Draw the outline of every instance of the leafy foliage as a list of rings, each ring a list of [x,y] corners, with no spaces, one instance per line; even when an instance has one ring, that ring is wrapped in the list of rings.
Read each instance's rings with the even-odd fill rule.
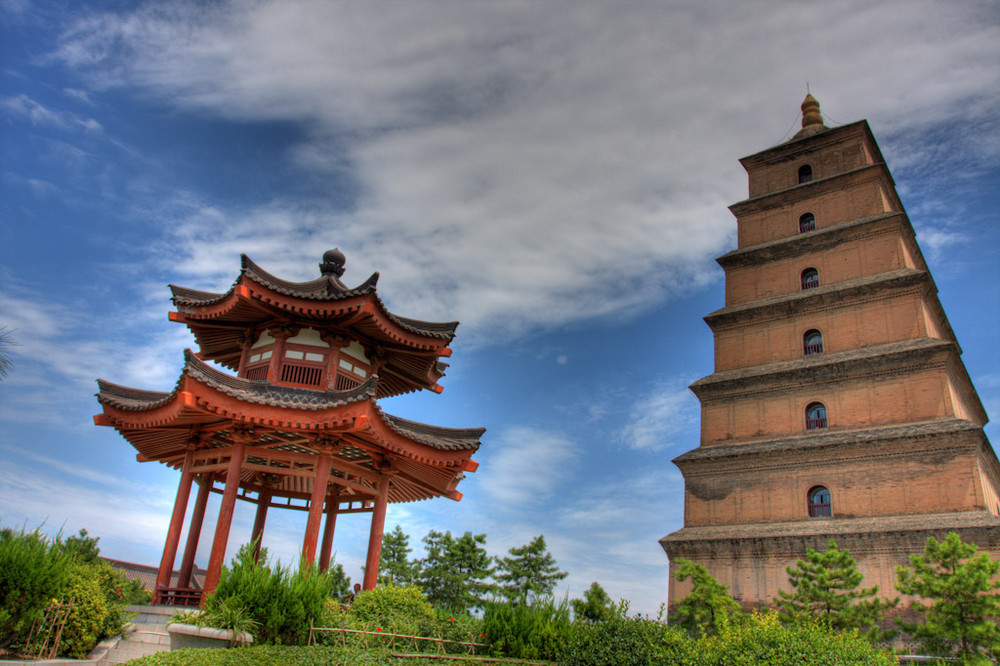
[[[571,600],[572,609],[577,620],[594,622],[606,619],[613,610],[613,605],[611,600],[604,589],[595,581],[584,593],[584,598]]]
[[[247,610],[259,625],[259,635],[254,634],[256,642],[273,643],[304,644],[307,640],[310,623],[321,617],[325,602],[331,592],[333,581],[331,574],[303,561],[295,572],[277,562],[269,565],[266,549],[262,549],[258,560],[254,558],[252,545],[248,544],[240,548],[230,567],[223,567],[217,589],[206,601],[206,608],[230,598],[239,606]]]
[[[453,538],[450,532],[443,533],[432,530],[423,540],[427,551],[426,557],[420,561],[420,575],[419,584],[432,604],[458,612],[465,612],[469,609],[482,607],[483,601],[493,588],[489,580],[493,573],[493,558],[485,551],[486,535],[467,532],[461,537]]]
[[[48,539],[37,530],[28,532],[23,529],[17,531],[6,528],[0,531],[0,647],[19,646],[25,640],[34,620],[40,616],[46,606],[66,587],[69,558],[54,541]]]
[[[718,636],[703,639],[697,643],[703,666],[798,666],[803,663],[812,666],[888,666],[896,663],[895,657],[888,652],[879,650],[856,631],[838,631],[821,622],[809,620],[786,626],[782,626],[778,613],[770,611],[763,613],[755,613],[742,619],[722,622]]]
[[[557,604],[553,599],[535,599],[529,603],[514,604],[496,600],[485,602],[482,627],[483,638],[488,641],[494,654],[514,658],[556,660],[562,652],[569,638],[571,628],[569,604],[565,601]]]
[[[422,633],[433,627],[435,619],[434,610],[422,594],[420,589],[414,586],[381,585],[372,590],[364,591],[358,594],[348,610],[348,614],[358,627],[371,630],[377,627],[393,633],[413,635]]]
[[[628,602],[621,602],[608,612],[602,620],[594,622],[574,622],[570,639],[559,660],[562,666],[645,666],[649,664],[694,664],[694,644],[679,629],[668,627],[661,622],[636,616],[628,616]]]
[[[379,569],[379,580],[398,586],[406,586],[414,583],[417,578],[417,566],[407,558],[412,551],[409,545],[409,537],[398,524],[393,531],[385,533],[383,537]]]
[[[329,568],[328,572],[331,578],[331,594],[334,598],[341,599],[347,596],[351,591],[351,579],[345,573],[342,565],[338,563],[332,563]]]
[[[501,558],[496,576],[503,595],[512,601],[524,603],[533,596],[538,597],[551,595],[557,583],[568,575],[568,572],[560,571],[553,556],[548,552],[543,535],[538,535],[530,543],[520,547],[510,549],[509,556]]]
[[[923,554],[910,555],[910,567],[897,567],[897,589],[904,594],[916,595],[929,602],[913,601],[913,609],[924,615],[923,625],[896,620],[903,630],[922,641],[925,649],[936,655],[960,654],[965,661],[985,651],[1000,650],[1000,634],[996,622],[1000,615],[1000,599],[995,592],[1000,586],[996,579],[1000,566],[1000,562],[991,560],[988,552],[978,553],[977,545],[964,543],[956,533],[950,532],[942,542],[929,536]]]
[[[855,562],[847,550],[838,550],[835,540],[830,540],[826,552],[819,552],[807,547],[807,560],[798,560],[795,566],[786,568],[794,591],[790,594],[780,590],[775,602],[780,609],[781,619],[786,622],[797,622],[807,618],[816,619],[837,630],[854,629],[863,630],[871,640],[889,640],[894,632],[881,632],[876,625],[882,618],[885,611],[896,606],[899,599],[885,600],[878,597],[878,587],[859,589],[863,576],[857,569]]]
[[[386,648],[361,650],[319,646],[301,647],[279,646],[251,646],[246,648],[205,650],[187,649],[159,653],[129,662],[130,666],[440,666],[442,661],[422,658],[394,658]],[[459,660],[446,662],[452,666],[478,666],[480,662]]]
[[[5,327],[0,327],[0,381],[7,378],[13,366],[13,362],[10,357],[10,347],[17,346],[17,342],[13,339],[12,332]]]
[[[734,615],[739,615],[741,611],[739,605],[728,592],[728,588],[720,583],[701,565],[682,558],[675,558],[675,563],[679,566],[674,577],[681,582],[691,579],[693,586],[691,592],[677,605],[674,616],[670,621],[681,627],[692,637],[716,634],[724,622]]]
[[[69,537],[64,540],[60,537],[56,539],[60,549],[76,561],[81,563],[92,564],[98,561],[100,549],[98,548],[99,537],[90,537],[86,529],[81,529],[77,535]]]
[[[66,657],[83,659],[103,636],[109,613],[107,600],[96,577],[92,575],[92,570],[83,563],[73,563],[68,567],[67,586],[63,592],[64,597],[73,601],[73,605],[66,622],[60,645],[60,654]]]

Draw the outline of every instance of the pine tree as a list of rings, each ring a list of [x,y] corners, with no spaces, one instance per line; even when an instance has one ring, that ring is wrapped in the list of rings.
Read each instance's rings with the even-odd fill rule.
[[[529,544],[509,550],[509,556],[501,558],[496,577],[501,593],[507,598],[516,603],[526,603],[530,597],[534,597],[551,595],[557,583],[568,575],[568,572],[560,571],[553,556],[548,552],[543,535],[538,535]]]
[[[17,345],[10,331],[7,330],[6,327],[0,327],[0,380],[6,379],[13,366],[13,363],[10,357],[10,348]]]
[[[415,562],[409,560],[409,554],[413,551],[409,546],[409,536],[402,530],[400,526],[396,525],[393,531],[384,534],[383,538],[379,569],[379,578],[381,582],[401,586],[411,585],[415,580],[417,572]]]
[[[456,539],[448,532],[441,533],[433,530],[423,540],[426,547],[426,557],[419,562],[419,583],[430,602],[439,607],[465,611],[481,607],[484,599],[492,592],[493,586],[488,582],[493,573],[493,558],[485,550],[486,534],[473,535],[470,531]]]
[[[885,611],[896,606],[898,599],[886,600],[878,598],[878,586],[858,589],[864,577],[857,569],[855,561],[847,550],[839,550],[835,541],[830,539],[826,552],[819,552],[807,547],[807,560],[797,560],[796,566],[786,568],[793,593],[779,592],[779,597],[774,599],[784,622],[793,622],[808,618],[815,618],[836,630],[859,629],[872,640],[888,640],[894,632],[881,632],[877,626]]]
[[[571,600],[571,605],[576,618],[584,621],[595,622],[603,620],[613,612],[613,604],[606,591],[595,581],[584,593],[584,598]]]
[[[704,566],[682,558],[673,558],[678,567],[674,577],[682,583],[690,578],[692,582],[692,590],[677,606],[669,623],[680,625],[693,639],[703,635],[717,634],[723,622],[730,617],[741,614],[740,606],[728,592],[728,587],[718,582],[707,570]]]
[[[904,594],[918,596],[930,604],[915,599],[911,608],[925,616],[922,624],[910,623],[897,619],[897,623],[906,632],[922,641],[925,649],[934,654],[945,655],[958,653],[965,661],[978,652],[1000,650],[1000,633],[996,624],[1000,615],[1000,599],[995,592],[1000,586],[996,579],[1000,566],[1000,561],[991,560],[988,552],[978,553],[977,545],[964,543],[956,533],[950,532],[942,542],[929,536],[923,554],[910,555],[910,567],[897,566],[897,589]]]

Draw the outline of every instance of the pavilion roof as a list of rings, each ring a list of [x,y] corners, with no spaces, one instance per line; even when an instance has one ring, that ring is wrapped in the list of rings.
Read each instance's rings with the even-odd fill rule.
[[[238,366],[245,333],[275,326],[310,326],[334,334],[346,334],[378,350],[386,361],[377,391],[380,398],[426,388],[434,388],[448,366],[438,359],[451,353],[447,346],[454,337],[458,322],[431,322],[403,317],[390,312],[378,296],[376,288],[379,274],[374,272],[363,284],[349,288],[334,274],[326,274],[312,281],[297,283],[281,279],[266,272],[245,255],[241,255],[241,271],[231,288],[225,293],[208,292],[170,285],[177,312],[171,314],[171,319],[185,323],[196,337],[202,357],[232,369]]]
[[[273,466],[276,474],[328,452],[334,457],[333,467],[350,491],[363,498],[378,472],[391,468],[396,475],[389,501],[409,501],[438,496],[461,497],[454,489],[466,471],[474,471],[478,465],[470,459],[479,446],[485,428],[446,428],[415,422],[386,414],[374,403],[377,375],[350,391],[323,391],[277,385],[234,377],[202,361],[190,349],[185,351],[185,365],[175,388],[169,392],[146,391],[99,380],[98,399],[104,411],[94,418],[98,424],[114,426],[135,448],[141,461],[158,461],[178,468],[188,447],[193,444],[196,450],[226,449],[241,440],[248,445],[248,455]],[[275,492],[290,497],[308,497],[310,480],[291,476]],[[253,489],[253,475],[241,480],[241,486]]]

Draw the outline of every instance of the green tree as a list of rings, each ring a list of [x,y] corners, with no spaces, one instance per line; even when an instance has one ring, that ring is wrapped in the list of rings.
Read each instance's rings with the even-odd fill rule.
[[[71,536],[64,540],[59,536],[57,536],[57,542],[60,548],[73,559],[82,563],[92,564],[98,561],[100,551],[98,544],[100,537],[90,537],[86,529],[80,529],[77,535]]]
[[[345,573],[343,567],[340,563],[331,564],[327,572],[331,579],[331,587],[330,596],[336,599],[341,599],[351,593],[351,580]]]
[[[14,365],[10,357],[10,348],[17,345],[10,332],[4,327],[0,327],[0,380],[5,379]]]
[[[881,632],[877,626],[885,611],[896,606],[899,599],[885,600],[878,597],[878,586],[858,589],[864,577],[857,569],[855,561],[847,550],[840,550],[834,540],[830,540],[826,552],[819,552],[807,547],[806,560],[798,560],[795,566],[786,568],[793,591],[789,593],[781,591],[774,601],[779,610],[782,621],[788,623],[801,621],[805,618],[813,618],[836,630],[859,629],[873,641],[890,639],[894,632]]]
[[[509,555],[500,559],[496,579],[504,596],[515,603],[524,603],[532,596],[536,597],[551,595],[556,584],[567,576],[568,572],[560,571],[553,556],[548,552],[543,535],[538,535],[529,544],[509,550]]]
[[[436,606],[465,611],[482,607],[483,601],[494,588],[489,582],[494,570],[494,560],[485,550],[486,534],[473,535],[470,531],[455,539],[449,531],[443,533],[432,530],[423,538],[426,548],[426,557],[420,561],[419,583],[430,602]]]
[[[674,577],[680,582],[692,580],[692,590],[677,606],[671,624],[678,624],[692,637],[717,634],[728,618],[741,613],[740,606],[728,592],[728,587],[718,582],[707,570],[704,566],[682,558],[674,558],[678,567]]]
[[[400,526],[396,525],[393,531],[384,534],[383,538],[379,569],[379,576],[380,582],[387,583],[398,586],[406,586],[412,584],[416,578],[415,563],[408,559],[412,550],[409,546],[409,536],[403,532]]]
[[[585,621],[594,622],[606,619],[613,610],[612,600],[596,580],[584,593],[583,599],[575,599],[570,602],[576,619]]]
[[[945,655],[957,653],[966,661],[974,654],[1000,649],[1000,634],[996,621],[1000,614],[1000,600],[995,592],[1000,586],[996,579],[1000,566],[1000,562],[991,560],[987,552],[978,553],[977,545],[964,543],[956,533],[950,532],[942,542],[929,536],[922,555],[914,554],[910,556],[910,567],[898,566],[896,588],[904,594],[917,596],[928,602],[913,600],[912,609],[924,615],[923,624],[896,620],[903,630],[922,641],[925,649],[934,654]]]

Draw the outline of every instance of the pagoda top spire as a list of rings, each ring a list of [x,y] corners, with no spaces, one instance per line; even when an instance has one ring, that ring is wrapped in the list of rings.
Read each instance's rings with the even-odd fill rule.
[[[802,117],[802,129],[794,135],[793,140],[813,135],[828,129],[824,124],[822,115],[821,115],[819,102],[809,93],[805,98],[801,105]]]

